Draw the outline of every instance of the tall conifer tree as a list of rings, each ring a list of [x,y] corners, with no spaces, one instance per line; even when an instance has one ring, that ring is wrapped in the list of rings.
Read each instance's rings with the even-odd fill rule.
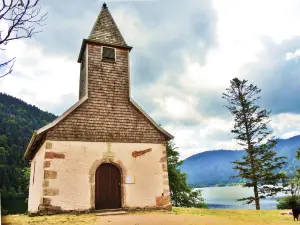
[[[254,195],[246,198],[238,199],[238,201],[244,201],[248,204],[255,202],[256,208],[258,211],[260,208],[260,199],[265,198],[269,196],[273,196],[282,189],[276,185],[287,176],[279,171],[286,162],[283,160],[287,157],[277,157],[276,152],[272,149],[277,145],[277,140],[273,138],[268,140],[267,139],[271,133],[271,131],[268,127],[270,111],[265,110],[261,110],[256,101],[260,98],[259,94],[261,91],[258,87],[252,84],[248,85],[247,80],[240,80],[236,77],[230,81],[230,86],[223,95],[222,97],[227,100],[229,104],[226,107],[234,117],[234,126],[231,132],[235,135],[235,138],[241,146],[243,146],[247,153],[241,160],[237,160],[233,162],[234,166],[233,169],[238,171],[238,175],[234,177],[240,177],[246,180],[244,187],[253,187]],[[274,187],[266,189],[260,189],[258,188],[263,185],[274,185]]]

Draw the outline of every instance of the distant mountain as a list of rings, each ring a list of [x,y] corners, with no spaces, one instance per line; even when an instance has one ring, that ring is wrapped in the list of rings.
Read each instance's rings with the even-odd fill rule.
[[[239,182],[241,178],[231,179],[229,177],[238,174],[232,169],[233,165],[231,162],[241,159],[246,152],[243,150],[214,150],[200,153],[192,156],[186,159],[180,169],[184,172],[188,174],[188,184],[195,186],[210,186],[218,184],[228,184],[234,182]],[[279,139],[277,144],[275,150],[279,156],[288,156],[288,162],[284,170],[291,174],[293,174],[296,168],[300,166],[300,160],[295,160],[296,151],[300,146],[300,136],[296,136],[288,139]]]
[[[33,131],[40,128],[45,125],[54,120],[57,117],[51,113],[45,112],[34,106],[28,104],[21,100],[3,93],[0,93],[0,189],[2,198],[19,198],[28,196],[28,187],[27,183],[29,174],[26,170],[28,166],[28,162],[22,160],[23,155],[32,135]]]

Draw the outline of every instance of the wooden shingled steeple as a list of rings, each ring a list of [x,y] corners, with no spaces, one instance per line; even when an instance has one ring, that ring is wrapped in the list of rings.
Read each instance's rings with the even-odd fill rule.
[[[131,52],[132,47],[127,45],[121,33],[110,12],[106,4],[107,3],[104,3],[102,8],[87,39],[83,39],[83,41],[80,52],[78,60],[78,62],[81,62],[83,53],[85,49],[86,45],[86,43],[96,44],[100,44],[104,46],[114,47],[119,48],[127,49]]]
[[[88,40],[95,41],[100,43],[112,45],[117,46],[122,46],[127,47],[127,45],[113,18],[107,7],[106,3],[104,3],[95,23],[88,38]]]

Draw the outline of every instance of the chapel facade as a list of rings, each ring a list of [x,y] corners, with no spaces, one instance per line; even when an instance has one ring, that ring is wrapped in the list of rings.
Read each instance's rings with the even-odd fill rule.
[[[83,40],[78,60],[80,65],[79,99],[77,103],[51,123],[34,132],[23,158],[29,160],[31,164],[28,210],[33,213],[43,210],[68,211],[72,210],[81,211],[98,209],[163,208],[171,208],[167,165],[166,142],[174,137],[159,126],[130,97],[130,79],[129,54],[132,48],[127,45],[111,15],[105,3],[104,4],[88,38]]]

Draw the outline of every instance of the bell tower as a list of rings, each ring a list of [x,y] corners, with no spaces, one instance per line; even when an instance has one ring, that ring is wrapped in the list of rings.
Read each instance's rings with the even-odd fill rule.
[[[89,96],[89,99],[94,99],[100,102],[106,102],[106,106],[112,103],[117,104],[118,101],[124,101],[129,99],[129,53],[132,47],[128,46],[125,41],[112,16],[105,2],[87,39],[84,39],[82,45],[78,61],[81,65],[80,70],[80,77],[79,100],[85,96]]]

